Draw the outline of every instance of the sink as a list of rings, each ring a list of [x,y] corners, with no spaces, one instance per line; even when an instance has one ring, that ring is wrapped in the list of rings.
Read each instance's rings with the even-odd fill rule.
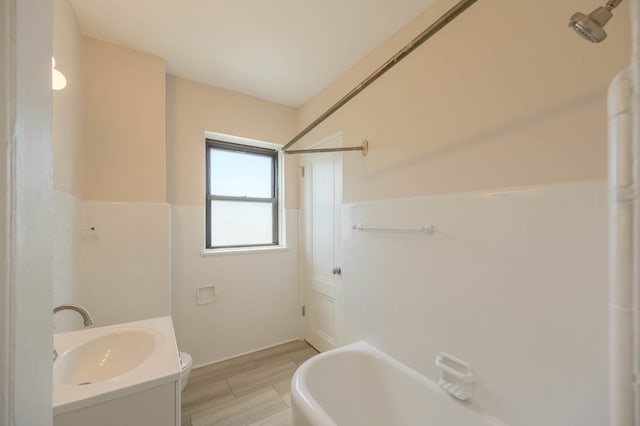
[[[54,369],[54,381],[67,385],[86,385],[105,380],[116,378],[139,366],[149,358],[157,345],[157,341],[160,337],[158,333],[149,329],[135,328],[116,329],[95,338],[67,351],[59,356]]]
[[[53,396],[52,400],[54,416],[65,414],[73,411],[133,395],[171,383],[175,383],[179,390],[180,366],[179,358],[171,316],[167,316],[101,327],[93,327],[70,332],[53,334],[53,342],[58,355],[53,364]]]

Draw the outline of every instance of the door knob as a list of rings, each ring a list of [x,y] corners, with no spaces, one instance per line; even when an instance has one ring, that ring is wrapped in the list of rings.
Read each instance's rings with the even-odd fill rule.
[[[341,275],[341,268],[339,267],[335,267],[334,269],[333,267],[332,274],[335,275]]]

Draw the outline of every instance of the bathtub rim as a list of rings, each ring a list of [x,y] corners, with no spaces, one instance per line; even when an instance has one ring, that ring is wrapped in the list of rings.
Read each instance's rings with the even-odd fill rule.
[[[408,376],[436,394],[443,403],[454,406],[458,409],[468,411],[485,421],[487,425],[498,426],[508,426],[508,424],[489,414],[471,401],[459,401],[440,388],[437,383],[365,341],[361,340],[344,346],[321,353],[309,359],[299,366],[294,374],[291,384],[292,412],[299,410],[306,419],[314,419],[314,426],[338,426],[313,396],[308,386],[306,372],[316,364],[324,362],[328,358],[333,358],[345,352],[358,353],[363,353],[390,364],[391,368],[398,369],[399,373]]]

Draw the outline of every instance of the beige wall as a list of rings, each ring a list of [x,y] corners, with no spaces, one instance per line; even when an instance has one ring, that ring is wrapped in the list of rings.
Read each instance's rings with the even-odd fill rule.
[[[344,154],[344,201],[377,199],[475,190],[511,186],[604,178],[606,174],[606,89],[613,76],[627,64],[630,51],[629,4],[623,4],[607,27],[609,38],[601,46],[585,42],[567,28],[568,17],[575,11],[590,7],[576,0],[559,3],[548,0],[506,1],[486,0],[473,5],[468,11],[373,84],[305,139],[300,147],[321,140],[337,131],[344,131],[344,145],[359,145],[365,137],[370,143],[370,154],[365,158],[357,154]],[[430,24],[456,2],[441,0],[300,109],[298,127],[302,128]]]
[[[77,197],[82,197],[83,185],[83,88],[83,38],[73,10],[67,0],[53,0],[53,53],[57,63],[56,68],[65,74],[69,85],[63,90],[53,92],[54,178],[54,189],[71,194]]]
[[[113,201],[164,202],[166,197],[165,150],[165,64],[163,58],[85,37],[84,49],[85,63],[85,174],[84,200]]]
[[[284,144],[296,131],[296,110],[276,104],[226,90],[205,85],[175,77],[167,76],[167,199],[173,205],[202,205],[204,200],[205,186],[205,131],[220,133],[268,142]],[[285,185],[288,189],[285,198],[286,208],[293,208],[297,205],[295,172],[297,162],[296,158],[288,157],[285,166]]]

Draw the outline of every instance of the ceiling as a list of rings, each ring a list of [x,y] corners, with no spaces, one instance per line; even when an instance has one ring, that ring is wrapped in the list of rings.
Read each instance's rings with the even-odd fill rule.
[[[158,55],[166,60],[168,74],[231,90],[292,107],[299,107],[324,88],[369,52],[404,26],[431,4],[433,0],[207,0],[70,0],[84,35]]]

